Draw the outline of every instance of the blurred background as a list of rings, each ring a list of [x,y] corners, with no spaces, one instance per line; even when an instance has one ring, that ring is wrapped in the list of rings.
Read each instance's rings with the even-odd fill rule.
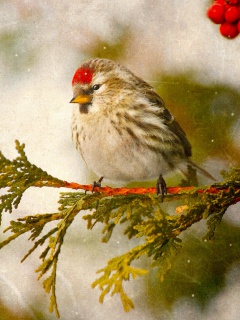
[[[113,59],[120,62],[152,85],[161,96],[186,132],[193,147],[193,160],[221,180],[220,170],[239,165],[240,147],[240,66],[239,62],[240,36],[233,40],[223,38],[214,24],[206,16],[206,10],[212,1],[202,0],[189,1],[185,0],[124,0],[120,1],[104,0],[53,1],[1,0],[0,5],[0,82],[1,86],[0,97],[1,124],[0,133],[0,150],[10,159],[16,156],[14,139],[26,144],[26,152],[30,161],[59,179],[91,184],[90,174],[72,145],[70,128],[72,107],[69,103],[72,97],[71,79],[78,66],[88,58],[101,57]],[[90,287],[97,276],[95,272],[106,264],[109,259],[130,249],[135,243],[128,242],[119,229],[108,244],[101,244],[101,228],[97,227],[91,231],[86,231],[86,224],[79,215],[69,229],[60,255],[57,285],[57,293],[61,319],[132,319],[181,319],[234,320],[240,318],[240,233],[239,204],[230,208],[217,232],[215,241],[208,243],[201,240],[207,229],[204,222],[199,223],[184,234],[184,249],[174,262],[172,270],[168,273],[164,282],[160,282],[154,269],[147,277],[126,283],[126,290],[135,303],[135,310],[124,314],[119,297],[108,297],[102,306],[98,301],[99,291]],[[55,319],[55,315],[48,313],[49,298],[33,270],[38,267],[41,250],[31,256],[21,265],[20,260],[31,247],[26,236],[0,250],[0,319]],[[18,217],[57,210],[59,191],[44,188],[40,190],[28,190],[24,196],[18,210],[10,215],[5,213],[1,230],[8,226],[9,221]],[[147,259],[139,264],[146,268],[151,264]],[[177,184],[179,179],[172,177],[170,184]],[[0,240],[7,236],[0,234]]]

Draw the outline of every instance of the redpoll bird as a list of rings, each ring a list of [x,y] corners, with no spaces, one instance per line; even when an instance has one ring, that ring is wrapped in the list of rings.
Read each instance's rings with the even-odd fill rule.
[[[200,168],[190,160],[191,152],[191,146],[183,130],[165,106],[162,99],[151,86],[123,66],[113,61],[105,59],[90,59],[78,68],[72,79],[73,91],[73,98],[70,102],[75,103],[72,120],[72,137],[77,149],[89,168],[98,175],[110,180],[125,182],[150,180],[158,178],[157,191],[163,195],[166,191],[166,185],[162,177],[166,172],[177,169],[183,173],[187,172],[188,165],[190,165],[206,176],[212,178],[206,171]]]

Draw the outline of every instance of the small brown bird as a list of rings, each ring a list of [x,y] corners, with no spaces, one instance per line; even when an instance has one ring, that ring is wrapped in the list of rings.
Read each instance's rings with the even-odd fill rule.
[[[207,177],[213,179],[211,175],[191,161],[191,146],[183,130],[165,106],[164,102],[151,86],[122,65],[110,60],[97,58],[88,60],[79,67],[72,78],[73,96],[71,103],[76,103],[73,110],[72,125],[72,137],[77,149],[89,168],[98,175],[112,181],[118,181],[125,182],[158,179],[157,192],[162,194],[166,193],[166,185],[162,176],[169,171],[176,169],[186,175],[188,164]]]

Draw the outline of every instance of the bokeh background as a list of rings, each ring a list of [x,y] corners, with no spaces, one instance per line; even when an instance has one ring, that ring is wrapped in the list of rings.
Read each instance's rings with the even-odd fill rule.
[[[193,159],[214,175],[217,179],[221,179],[220,170],[239,165],[240,140],[240,37],[230,40],[223,38],[218,31],[218,26],[206,19],[206,11],[211,2],[206,0],[130,0],[93,0],[63,1],[1,0],[0,5],[0,115],[1,119],[0,134],[0,149],[9,159],[16,156],[14,139],[26,144],[26,152],[29,160],[54,176],[64,180],[85,183],[91,183],[91,176],[72,145],[70,129],[71,115],[71,79],[76,68],[85,60],[92,57],[103,57],[113,59],[120,62],[147,81],[156,89],[187,133],[193,147]],[[80,216],[76,218],[66,237],[59,262],[57,291],[61,319],[139,319],[181,319],[234,320],[240,318],[240,205],[235,205],[228,210],[213,242],[207,243],[201,240],[206,230],[204,221],[192,227],[184,236],[184,248],[163,283],[159,281],[155,270],[143,279],[134,280],[126,284],[126,289],[135,304],[135,309],[129,313],[123,312],[119,297],[108,297],[102,306],[98,301],[99,291],[90,287],[96,276],[95,272],[106,264],[107,260],[130,249],[134,244],[127,241],[119,229],[108,244],[100,243],[101,229],[97,227],[91,231],[86,231],[86,225]],[[21,264],[20,260],[30,248],[27,237],[23,237],[0,251],[0,319],[55,319],[55,315],[48,313],[49,298],[33,270],[39,266],[38,251]],[[30,214],[52,212],[57,209],[59,190],[44,189],[27,191],[18,210],[10,215],[5,213],[1,229],[6,227],[11,219]],[[139,264],[147,268],[151,264],[147,259]],[[171,183],[178,184],[177,178],[171,177]],[[6,236],[1,233],[0,240]]]

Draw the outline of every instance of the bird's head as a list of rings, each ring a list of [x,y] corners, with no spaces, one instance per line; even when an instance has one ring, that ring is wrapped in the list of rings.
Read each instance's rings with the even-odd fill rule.
[[[85,113],[95,113],[100,110],[103,112],[108,112],[113,109],[115,105],[124,104],[127,99],[127,104],[134,91],[134,85],[137,77],[130,72],[129,70],[113,61],[105,59],[92,59],[87,61],[78,68],[75,73],[72,80],[73,92],[73,97],[70,103],[78,103],[80,106],[80,112]]]

